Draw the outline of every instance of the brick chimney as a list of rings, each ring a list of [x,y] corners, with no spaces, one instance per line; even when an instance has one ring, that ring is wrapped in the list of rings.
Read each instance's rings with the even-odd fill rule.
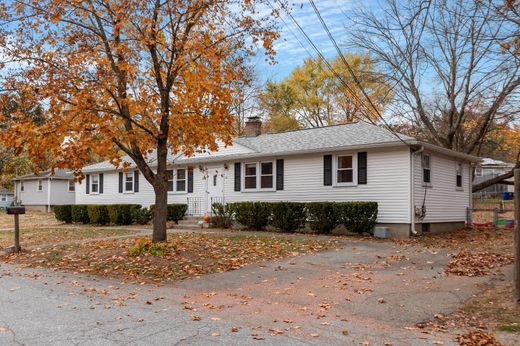
[[[256,116],[250,116],[252,117],[248,117],[247,121],[245,122],[244,135],[248,137],[254,137],[258,136],[263,132],[261,131],[262,123],[260,117]]]

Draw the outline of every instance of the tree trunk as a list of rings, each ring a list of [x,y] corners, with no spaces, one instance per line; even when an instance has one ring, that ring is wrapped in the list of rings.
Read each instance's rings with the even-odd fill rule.
[[[154,185],[155,198],[155,202],[153,224],[153,231],[152,242],[163,242],[167,241],[167,189],[166,184],[160,183]]]

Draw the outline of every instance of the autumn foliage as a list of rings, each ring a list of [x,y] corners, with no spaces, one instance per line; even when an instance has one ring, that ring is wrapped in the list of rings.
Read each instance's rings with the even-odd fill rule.
[[[33,162],[43,161],[50,154],[54,159],[54,166],[72,168],[81,178],[81,169],[93,154],[111,159],[114,164],[124,169],[132,160],[155,190],[156,204],[154,224],[154,240],[166,240],[166,172],[168,153],[181,153],[190,155],[203,150],[217,150],[218,142],[231,143],[235,121],[229,109],[241,93],[238,84],[247,76],[247,59],[259,50],[265,52],[268,60],[273,58],[273,41],[278,35],[274,28],[275,13],[257,13],[266,0],[170,0],[166,1],[138,0],[57,0],[23,1],[0,3],[0,46],[3,62],[3,87],[19,105],[6,121],[8,125],[1,135],[2,142],[20,153],[24,150]],[[33,108],[36,103],[44,108],[44,122],[35,124],[25,111]],[[122,154],[128,155],[130,159],[122,160]]]

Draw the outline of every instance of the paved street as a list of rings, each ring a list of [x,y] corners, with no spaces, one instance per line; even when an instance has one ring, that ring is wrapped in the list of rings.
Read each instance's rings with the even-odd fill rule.
[[[228,345],[275,344],[357,345],[367,342],[371,345],[432,345],[436,340],[446,345],[455,344],[454,335],[423,333],[413,325],[418,322],[430,319],[437,313],[453,311],[491,278],[463,278],[443,275],[443,267],[447,260],[447,252],[438,252],[375,242],[350,242],[345,247],[337,250],[245,267],[239,270],[178,282],[173,288],[123,283],[76,274],[0,265],[0,344],[5,345],[192,345],[224,344]]]

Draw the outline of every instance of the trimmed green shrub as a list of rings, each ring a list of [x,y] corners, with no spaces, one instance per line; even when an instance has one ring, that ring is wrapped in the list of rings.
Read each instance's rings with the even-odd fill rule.
[[[308,220],[312,229],[313,230],[319,233],[330,233],[335,227],[339,225],[339,221],[335,212],[334,202],[313,202],[309,203],[306,203],[306,207],[308,215]]]
[[[305,203],[293,202],[277,202],[271,204],[272,210],[272,218],[270,224],[275,227],[284,231],[289,232],[293,232],[303,226],[306,220],[307,215],[306,212]]]
[[[87,224],[90,222],[87,205],[73,205],[71,209],[71,214],[72,222]]]
[[[229,228],[232,226],[233,218],[233,207],[228,204],[214,203],[212,206],[212,213],[211,222],[215,227],[222,228]]]
[[[188,208],[188,204],[168,204],[167,207],[167,220],[169,221],[173,221],[178,224],[178,221],[183,219],[186,213]],[[151,205],[150,208],[150,212],[152,213],[152,217],[153,217],[155,205]]]
[[[349,231],[357,233],[364,233],[362,232],[372,233],[376,223],[378,211],[378,204],[375,202],[345,202],[343,203],[335,203],[334,208],[336,217],[339,223],[344,225]]]
[[[132,217],[133,223],[142,225],[146,225],[147,224],[152,220],[153,216],[151,212],[148,208],[134,208],[132,211]]]
[[[58,206],[54,206],[54,210],[55,216],[58,221],[61,221],[67,223],[71,223],[72,221],[72,205],[56,205]]]
[[[107,205],[107,207],[110,223],[117,225],[128,225],[132,224],[133,220],[133,214],[135,209],[139,209],[142,207],[137,204],[114,204],[112,205]]]
[[[109,218],[107,207],[106,205],[88,205],[87,208],[88,215],[90,223],[93,224],[105,225],[110,221]]]
[[[266,202],[239,202],[235,203],[231,203],[231,207],[235,215],[235,220],[243,226],[249,229],[259,230],[264,229],[267,225],[270,219],[271,215],[271,204]]]

